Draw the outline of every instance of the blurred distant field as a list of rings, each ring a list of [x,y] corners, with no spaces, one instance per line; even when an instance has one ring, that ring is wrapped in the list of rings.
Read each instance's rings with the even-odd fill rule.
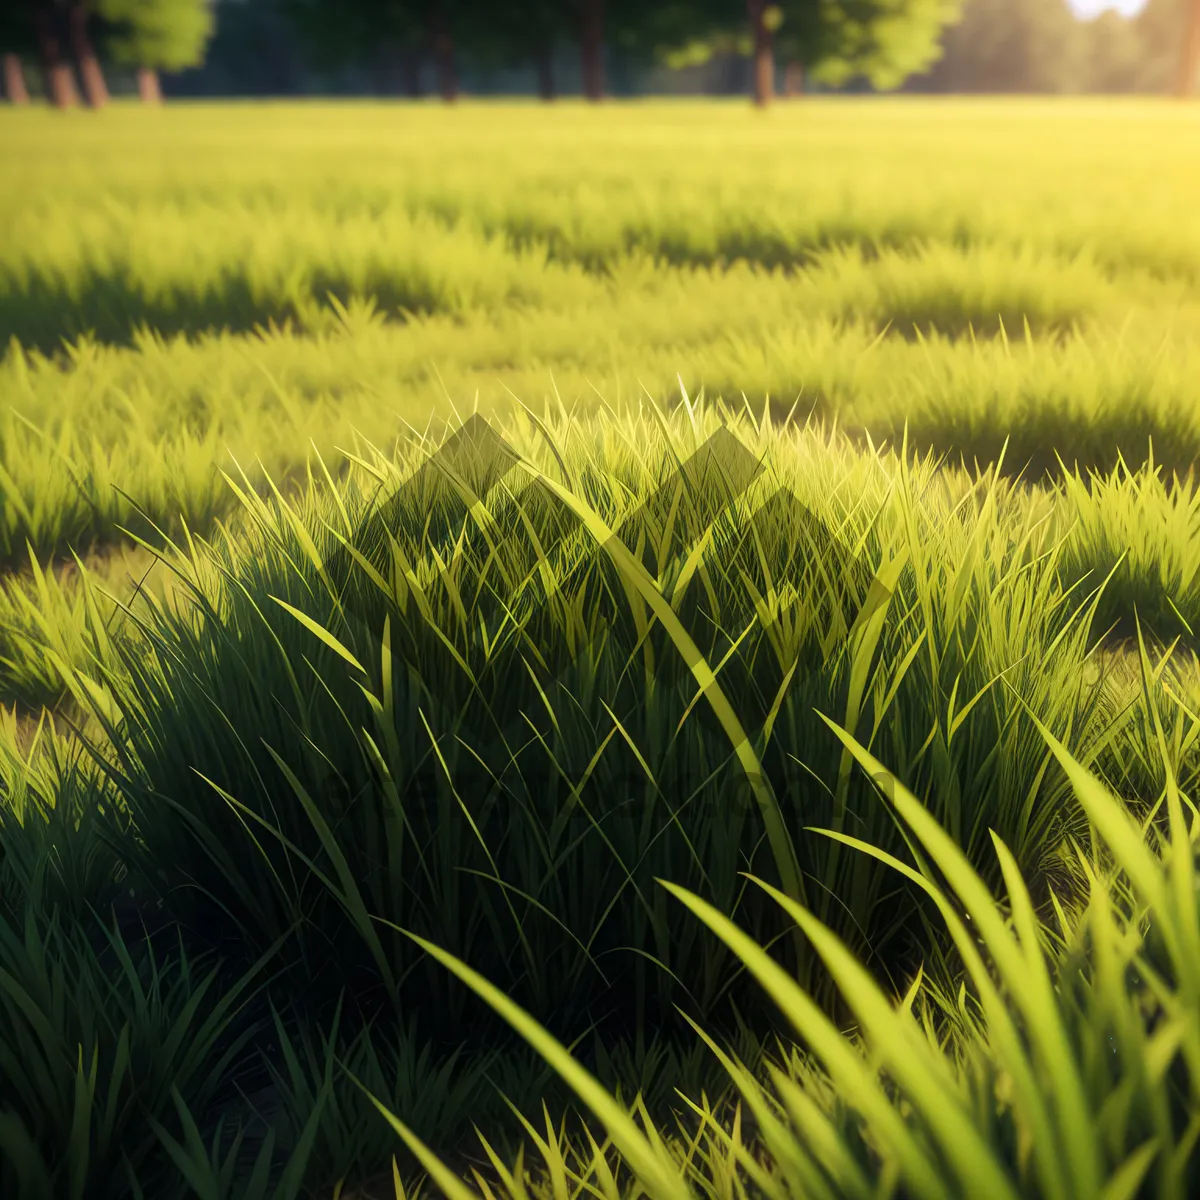
[[[547,396],[620,406],[644,393],[673,401],[681,389],[820,416],[880,439],[899,439],[906,422],[915,445],[992,461],[1009,438],[1008,467],[1054,468],[1056,451],[1084,468],[1145,459],[1150,434],[1158,463],[1186,469],[1200,453],[1200,113],[1157,101],[803,100],[758,113],[739,103],[467,104],[457,107],[351,104],[172,105],[158,112],[118,104],[104,114],[0,111],[0,396],[4,558],[108,539],[131,514],[115,483],[157,518],[208,522],[229,500],[211,467],[259,457],[276,473],[298,465],[308,447],[349,446],[353,429],[382,442],[455,406],[506,409],[514,396],[539,410]]]

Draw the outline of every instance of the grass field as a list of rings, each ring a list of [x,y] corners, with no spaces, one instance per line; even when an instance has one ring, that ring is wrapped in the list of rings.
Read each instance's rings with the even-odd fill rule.
[[[0,111],[0,453],[0,817],[0,1193],[22,1197],[301,1197],[372,1183],[371,1195],[460,1195],[424,1144],[497,1197],[1179,1197],[1200,1187],[1200,935],[1194,863],[1200,676],[1200,109],[1156,102],[807,100],[755,113],[740,103],[172,106],[87,113]],[[437,476],[382,529],[378,507],[473,408],[501,430],[523,464],[470,507]],[[713,508],[676,470],[724,427],[726,460],[752,454],[764,471],[731,506]],[[523,1142],[532,1180],[508,1175]]]
[[[349,445],[353,428],[380,443],[478,397],[483,412],[551,396],[622,404],[643,392],[674,401],[680,392],[774,400],[894,440],[908,421],[914,443],[988,460],[1011,438],[1010,465],[1054,466],[1054,449],[1085,467],[1143,461],[1152,434],[1160,464],[1187,469],[1200,447],[1195,416],[1200,122],[1190,110],[1151,103],[911,102],[782,105],[763,117],[730,105],[648,104],[591,112],[569,105],[403,109],[365,105],[193,107],[151,114],[120,106],[96,126],[84,114],[0,113],[0,225],[0,336],[18,338],[1,367],[5,517],[0,554],[23,560],[27,538],[40,553],[111,534],[130,514],[114,482],[162,522],[181,512],[202,524],[229,502],[209,468],[232,452],[281,473],[316,446]]]

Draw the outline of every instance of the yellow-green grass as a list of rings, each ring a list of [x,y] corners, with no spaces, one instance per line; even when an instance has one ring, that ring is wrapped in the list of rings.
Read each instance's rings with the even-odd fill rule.
[[[984,827],[1010,827],[1023,867],[1050,872],[1056,803],[1013,701],[1016,695],[1105,759],[1111,780],[1145,794],[1146,733],[1128,720],[1129,689],[1094,695],[1086,587],[1069,596],[1055,566],[1073,519],[1042,498],[936,471],[927,462],[914,474],[815,434],[777,439],[742,422],[740,436],[765,456],[770,477],[738,513],[740,532],[782,481],[851,542],[861,538],[890,565],[910,556],[883,639],[857,646],[824,630],[843,582],[791,557],[816,532],[791,523],[759,525],[772,586],[735,554],[727,527],[699,560],[678,549],[659,580],[671,603],[640,649],[626,624],[553,683],[564,647],[593,627],[605,603],[589,589],[575,540],[553,547],[535,495],[529,513],[566,606],[536,613],[543,578],[500,488],[488,496],[493,556],[469,521],[462,546],[397,524],[404,583],[338,562],[338,543],[362,518],[364,471],[345,490],[317,482],[292,513],[247,501],[248,526],[174,564],[195,585],[198,608],[176,620],[141,612],[149,642],[78,667],[72,690],[111,732],[130,804],[153,862],[183,870],[204,892],[177,891],[169,903],[207,927],[202,893],[219,893],[242,946],[266,947],[304,904],[273,857],[275,840],[335,864],[348,915],[376,963],[389,959],[363,914],[383,914],[410,877],[404,857],[415,844],[441,902],[414,906],[435,914],[470,909],[475,872],[500,872],[516,898],[552,915],[591,946],[606,884],[563,869],[597,833],[551,797],[567,781],[580,788],[582,810],[631,786],[633,825],[605,815],[604,853],[627,865],[673,851],[672,830],[641,828],[663,802],[684,806],[689,849],[670,871],[698,869],[726,883],[735,828],[713,838],[709,811],[733,727],[679,678],[681,651],[661,638],[674,610],[715,668],[756,748],[765,718],[789,795],[743,795],[721,819],[746,820],[788,884],[792,852],[818,888],[847,864],[811,865],[803,840],[791,851],[799,804],[808,819],[844,785],[822,730],[814,738],[811,707],[858,713],[962,840],[977,846]],[[572,423],[561,412],[505,430],[513,443],[611,526],[634,510],[673,453],[684,457],[719,427],[716,413],[657,429],[655,421]],[[532,954],[514,988],[529,988],[554,1009],[592,968],[571,946]],[[438,837],[392,831],[384,870],[374,804],[340,811],[349,796],[392,796],[416,831],[436,805]],[[860,879],[833,892],[883,953],[874,893]],[[337,813],[337,851],[313,842],[314,814]],[[1074,558],[1070,573],[1096,586],[1111,567]],[[375,467],[388,483],[408,476],[420,454]],[[692,609],[717,596],[721,641],[710,647],[711,619]],[[680,512],[683,548],[695,544],[704,522]],[[644,648],[658,663],[654,690],[637,669]],[[470,811],[471,833],[454,834],[462,804]],[[202,816],[206,850],[193,843],[192,819]],[[328,579],[341,595],[342,611],[329,609]],[[418,504],[406,517],[428,518],[439,506]],[[356,939],[339,932],[327,944],[347,949]],[[1154,488],[1146,486],[1145,514],[1156,515]],[[769,815],[778,799],[788,833]],[[263,828],[245,841],[248,817]],[[365,706],[361,686],[379,690]]]
[[[661,808],[686,773],[728,753],[737,730],[703,718],[726,699],[753,737],[759,714],[733,653],[719,663],[718,686],[690,710],[631,670],[632,698],[600,664],[641,663],[643,643],[620,631],[561,687],[527,685],[577,621],[587,624],[600,606],[587,596],[539,621],[529,607],[546,583],[575,599],[573,535],[536,572],[500,493],[475,515],[499,546],[491,555],[470,519],[458,544],[425,544],[399,521],[393,582],[337,559],[334,547],[361,514],[372,472],[332,486],[314,463],[314,485],[290,510],[244,498],[249,525],[172,557],[197,606],[172,617],[137,604],[145,641],[104,654],[104,609],[84,622],[97,654],[75,665],[74,690],[109,736],[107,785],[93,768],[64,771],[79,746],[47,737],[37,752],[0,754],[0,781],[22,821],[0,820],[7,901],[31,921],[0,920],[10,1060],[21,1066],[21,1119],[50,1129],[40,1147],[10,1128],[13,1164],[63,1160],[89,1178],[104,1178],[125,1151],[146,1184],[170,1196],[162,1137],[201,1179],[220,1172],[214,1131],[220,1075],[280,1104],[278,1151],[313,1186],[379,1169],[396,1144],[354,1080],[440,1152],[456,1149],[471,1118],[497,1150],[489,1175],[511,1162],[489,1083],[498,1081],[534,1116],[537,1074],[504,1055],[447,1062],[387,1012],[370,1029],[359,1021],[376,973],[406,975],[408,1016],[454,1011],[444,965],[394,932],[397,924],[469,963],[561,1036],[577,935],[596,951],[593,924],[619,923],[618,946],[665,959],[693,995],[755,952],[710,910],[673,890],[703,921],[683,920],[657,879],[697,891],[754,936],[771,933],[761,887],[742,888],[739,867],[788,883],[781,846],[755,807],[740,825],[733,783],[703,792],[674,820]],[[654,1164],[615,1108],[540,1035],[531,1038],[610,1132],[627,1168],[660,1174],[654,1194],[729,1194],[725,1136],[752,1144],[776,1195],[790,1173],[907,1174],[910,1195],[1006,1194],[1091,1195],[1126,1162],[1170,1176],[1176,1149],[1187,1182],[1192,1085],[1153,1073],[1123,1084],[1110,1037],[1130,1059],[1193,1053],[1194,980],[1158,1002],[1181,1023],[1159,1031],[1134,1022],[1149,994],[1122,997],[1102,940],[1099,992],[1062,993],[1079,972],[1057,950],[1055,923],[1037,933],[1056,952],[1042,980],[1021,872],[1044,918],[1047,881],[1062,895],[1064,939],[1081,952],[1089,827],[1070,794],[1095,791],[1059,744],[1149,809],[1164,781],[1195,785],[1195,683],[1156,675],[1158,651],[1138,656],[1134,678],[1117,680],[1089,655],[1087,590],[1069,598],[1053,572],[1072,521],[1049,496],[866,454],[811,432],[780,437],[733,421],[738,440],[763,453],[770,472],[693,559],[697,515],[680,500],[676,552],[650,577],[614,555],[668,635],[647,637],[666,680],[692,632],[713,667],[718,663],[686,594],[705,592],[733,636],[752,615],[736,598],[763,583],[728,538],[780,482],[878,560],[907,561],[881,629],[829,635],[823,574],[779,570],[811,531],[764,527],[759,551],[776,581],[740,646],[768,700],[787,689],[767,752],[758,736],[741,769],[762,766],[777,802],[796,762],[802,807],[787,809],[786,834],[805,873],[799,901],[877,971],[890,920],[924,888],[918,873],[905,882],[878,853],[908,854],[873,778],[959,896],[940,915],[968,948],[965,907],[1003,978],[991,994],[983,965],[967,958],[969,1002],[958,1006],[952,956],[931,932],[920,948],[932,981],[912,993],[924,1025],[901,1029],[883,993],[807,930],[880,1063],[820,1015],[833,998],[810,950],[777,999],[834,1078],[832,1088],[782,1033],[780,1086],[793,1105],[767,1130],[774,1102],[734,1069],[756,1130],[711,1118],[699,1078],[729,1058],[680,1055],[648,1038],[617,1070],[587,1043],[575,1050],[595,1074],[643,1086],[657,1121],[672,1104],[701,1135]],[[586,542],[637,508],[671,450],[683,457],[718,427],[716,414],[573,423],[561,412],[504,431],[534,468],[580,503]],[[132,969],[88,948],[88,901],[106,912],[122,862],[143,907],[182,915],[186,963],[208,957],[215,926],[196,914],[214,900],[242,927],[237,974],[268,949],[276,1004],[347,986],[342,1025],[289,1011],[210,1012],[234,972],[218,976],[201,1002],[203,969],[181,966],[173,933],[153,942],[159,979],[140,1000]],[[1175,510],[1148,479],[1100,488],[1085,527],[1122,529],[1130,506],[1170,530]],[[633,750],[646,801],[624,826],[604,809],[622,785],[611,758]],[[1178,906],[1146,893],[1168,933],[1180,933],[1195,881],[1178,867]],[[127,1019],[148,1081],[132,1104],[119,1031]],[[479,699],[533,737],[490,747]],[[504,771],[500,806],[471,771],[476,752]],[[1019,949],[986,891],[1002,879],[1012,899]],[[420,451],[370,464],[388,483],[408,476]],[[448,788],[409,791],[421,753]],[[625,950],[649,997],[672,982]],[[572,1170],[602,1170],[583,1138],[564,1151]],[[93,1079],[74,1080],[76,1040],[99,1056]],[[38,1006],[56,1014],[40,1041],[23,1034]],[[1055,850],[1069,832],[1084,853],[1072,871]],[[570,822],[574,789],[598,823]],[[47,927],[51,897],[65,909],[62,935]],[[1160,1157],[1135,1153],[1151,1131],[1164,1139]],[[1125,819],[1117,860],[1142,835]],[[812,824],[840,829],[850,848],[813,833]],[[537,499],[524,492],[532,525],[545,531]],[[738,831],[762,853],[731,855]],[[1013,996],[1014,971],[1042,989]],[[508,623],[505,610],[525,625],[530,654]],[[763,1015],[740,980],[740,1010]],[[126,922],[126,951],[149,970]],[[623,962],[614,949],[602,957],[611,978]],[[803,1158],[814,1131],[820,1170]],[[344,602],[332,606],[319,562]],[[1092,537],[1101,575],[1109,545]],[[790,689],[775,686],[795,654]],[[873,1191],[834,1185],[830,1197]],[[1142,1107],[1120,1106],[1127,1085]]]
[[[992,460],[1011,436],[1010,465],[1053,466],[1055,449],[1086,467],[1143,459],[1152,434],[1159,462],[1182,468],[1200,456],[1197,404],[1200,256],[1200,121],[1187,109],[1158,102],[815,100],[758,113],[727,103],[613,103],[597,113],[576,105],[173,105],[158,113],[118,104],[103,113],[0,112],[0,340],[15,337],[0,368],[4,510],[0,555],[24,561],[27,537],[43,555],[117,534],[132,514],[117,485],[164,524],[181,512],[201,526],[226,510],[210,468],[230,451],[279,475],[301,461],[311,441],[326,453],[359,431],[380,444],[456,404],[496,411],[553,394],[621,407],[645,389],[659,399],[697,391],[814,411],[882,439],[909,425],[914,443]],[[99,345],[62,346],[91,330]],[[9,413],[47,432],[41,439]]]
[[[257,919],[260,948],[293,917],[340,947],[376,939],[437,991],[449,979],[376,916],[415,917],[396,896],[423,883],[402,859],[357,873],[384,842],[325,775],[330,761],[363,783],[377,760],[398,775],[424,725],[387,709],[387,651],[329,613],[298,528],[237,498],[212,468],[232,450],[254,480],[299,478],[314,443],[338,475],[357,431],[382,445],[456,403],[495,412],[558,390],[591,406],[688,391],[800,402],[850,429],[993,459],[1008,437],[1008,463],[1137,464],[1152,433],[1157,463],[1186,468],[1200,451],[1196,401],[1199,259],[1197,117],[1162,104],[897,102],[784,105],[763,116],[734,105],[534,106],[173,106],[161,112],[0,113],[1,330],[24,343],[0,364],[0,556],[28,573],[6,579],[0,605],[4,700],[51,702],[65,667],[109,782],[73,739],[0,720],[4,904],[5,1012],[54,1015],[37,1039],[10,1022],[24,1112],[55,1134],[36,1151],[5,1125],[10,1162],[64,1161],[78,1178],[111,1179],[121,1153],[162,1165],[161,1132],[212,1194],[225,1194],[208,1148],[214,1080],[250,1035],[273,1067],[284,1157],[319,1183],[386,1158],[345,1067],[441,1148],[489,1092],[479,1060],[453,1075],[410,1034],[289,1024],[257,1007],[227,1026],[167,936],[151,986],[84,945],[88,901],[104,910],[120,889],[113,866],[140,857],[138,887],[186,913],[185,877],[206,879],[212,900]],[[1036,1037],[1025,1060],[995,1001],[986,1018],[930,988],[952,1076],[925,1055],[907,1064],[899,1132],[874,1084],[836,1091],[783,1048],[782,1123],[766,1136],[768,1195],[836,1179],[905,1170],[908,1195],[943,1195],[928,1173],[945,1165],[965,1195],[1003,1179],[1021,1195],[1127,1195],[1148,1166],[1158,1195],[1182,1194],[1196,1090],[1178,1061],[1127,1089],[1108,1056],[1166,1066],[1176,1038],[1195,1078],[1194,896],[1172,781],[1195,787],[1198,680],[1194,656],[1152,678],[1159,651],[1111,663],[1059,625],[1106,578],[1091,626],[1170,637],[1200,629],[1196,496],[1145,471],[1019,493],[917,464],[907,491],[897,462],[807,434],[771,449],[820,506],[900,489],[913,526],[882,531],[918,557],[909,627],[887,633],[862,704],[824,705],[916,793],[991,885],[998,881],[987,829],[1013,848],[999,859],[1025,957],[1018,963],[961,862],[947,875],[1006,978],[1041,984],[1014,857],[1039,899],[1061,874],[1044,815],[1082,830],[1062,773],[1165,935],[1177,995],[1156,991],[1175,1022],[1142,1030],[1143,993],[1122,997],[1126,930],[1114,937],[1103,890],[1092,927],[1101,984],[1054,1015],[1032,990],[1017,1021]],[[245,508],[266,522],[178,557],[202,604],[164,620],[136,605],[143,627],[68,570],[40,581],[28,560],[163,524],[204,528]],[[813,910],[871,959],[849,915],[869,913],[888,872],[802,828],[788,828],[814,878],[852,881],[811,895]],[[851,831],[898,849],[890,819],[809,707],[796,705],[778,732],[852,809]],[[1149,809],[1164,783],[1172,810],[1171,896],[1132,850],[1139,840],[1064,753],[1028,732],[1026,704],[1124,799]],[[596,888],[540,867],[514,812],[481,832],[523,894],[571,893],[547,918],[583,928]],[[615,516],[639,490],[656,425],[647,415],[595,437],[600,512]],[[436,866],[443,897],[483,896],[478,912],[503,914],[457,809],[411,861]],[[690,906],[688,988],[710,983],[717,918],[645,881],[648,926],[677,933]],[[732,1196],[741,1134],[709,1120],[702,1139],[674,1146],[697,1193]],[[481,650],[453,602],[471,571],[424,553],[414,575],[435,599],[431,624]],[[826,962],[877,1051],[913,1043],[871,988]],[[325,483],[318,477],[294,511],[325,546],[354,482]],[[480,966],[483,936],[447,902],[419,929]],[[597,1094],[581,1092],[633,1167],[677,1190]],[[701,1076],[655,1049],[632,1066],[659,1093]],[[546,936],[527,956],[529,997],[563,992]],[[1055,561],[1007,562],[1003,547],[1044,521]],[[143,557],[100,559],[101,583],[125,598]],[[402,590],[380,599],[396,639],[423,627]],[[121,1025],[132,1031],[142,1108],[129,1107]],[[556,416],[554,434],[584,476],[578,426]],[[467,695],[454,669],[428,672],[452,706]],[[951,853],[907,812],[903,817],[944,870]],[[522,444],[553,477],[553,456],[525,420]],[[577,1140],[567,1167],[603,1176],[599,1158]],[[549,1166],[541,1195],[583,1194]],[[505,1082],[533,1115],[530,1070]],[[770,1117],[773,1103],[742,1079],[748,1110]],[[329,638],[344,636],[370,672],[349,665]],[[586,878],[616,853],[593,839]],[[761,918],[716,888],[723,912]],[[651,869],[684,880],[682,853]],[[762,851],[787,884],[779,840]],[[453,771],[472,766],[464,748],[447,746]],[[1071,916],[1063,935],[1082,946],[1085,924]],[[59,337],[97,333],[58,357]],[[901,703],[885,684],[912,672]],[[514,678],[484,683],[511,702]],[[282,591],[309,626],[270,601]],[[46,928],[54,897],[65,934]],[[1097,680],[1101,702],[1074,711]],[[132,810],[149,841],[121,827]],[[1053,982],[1079,979],[1068,957]],[[913,753],[931,729],[935,754]]]

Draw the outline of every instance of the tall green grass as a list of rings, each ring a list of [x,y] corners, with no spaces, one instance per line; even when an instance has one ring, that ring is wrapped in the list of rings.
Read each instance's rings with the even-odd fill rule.
[[[907,427],[913,449],[938,451],[969,465],[999,461],[1031,481],[1060,474],[1059,458],[1084,473],[1146,462],[1152,440],[1156,463],[1185,476],[1200,448],[1191,383],[1198,371],[1191,350],[1150,335],[1104,346],[1077,339],[1056,350],[1035,341],[956,343],[938,337],[918,343],[878,338],[860,327],[785,326],[718,335],[700,347],[684,341],[637,356],[636,321],[611,333],[597,333],[592,312],[585,328],[563,320],[554,349],[536,366],[505,367],[528,331],[520,317],[461,325],[441,319],[305,340],[277,333],[246,341],[226,337],[143,341],[137,351],[91,345],[60,365],[13,351],[0,366],[0,391],[13,405],[0,420],[0,562],[20,568],[31,543],[40,559],[98,550],[159,527],[178,534],[182,522],[201,530],[236,510],[218,472],[243,467],[263,491],[266,477],[297,478],[314,447],[332,463],[370,443],[390,449],[416,431],[450,418],[463,401],[501,419],[516,409],[515,395],[537,407],[561,400],[587,410],[636,408],[639,399],[677,403],[681,378],[690,395],[707,379],[706,395],[740,406],[743,391],[759,412],[768,400],[776,418],[816,416],[858,437],[898,446]]]
[[[1189,1197],[1197,1187],[1197,1078],[1200,1020],[1195,974],[1198,933],[1194,846],[1200,825],[1196,807],[1178,788],[1165,757],[1168,835],[1153,837],[1046,729],[1042,731],[1113,869],[1079,851],[1090,880],[1084,905],[1058,908],[1052,930],[1041,922],[1011,852],[997,833],[991,835],[1007,893],[1001,904],[924,805],[851,736],[831,722],[834,732],[884,792],[885,802],[912,834],[918,869],[862,840],[824,832],[927,890],[965,964],[957,998],[917,978],[902,996],[880,990],[842,940],[801,906],[760,880],[753,880],[801,925],[835,975],[857,1022],[851,1041],[728,915],[666,880],[663,889],[735,952],[788,1019],[805,1051],[787,1051],[762,1079],[699,1030],[735,1082],[742,1102],[733,1121],[716,1117],[703,1097],[690,1103],[693,1119],[678,1137],[663,1136],[644,1112],[619,1106],[576,1060],[500,990],[444,950],[415,938],[427,952],[480,994],[556,1067],[608,1135],[569,1156],[558,1140],[527,1127],[540,1153],[534,1189],[494,1153],[491,1173],[474,1172],[475,1191],[459,1182],[400,1120],[388,1114],[398,1134],[420,1154],[443,1193],[453,1197],[698,1196],[1093,1197]],[[1151,687],[1152,670],[1142,647],[1143,678]]]
[[[0,219],[16,233],[0,249],[0,557],[0,740],[0,1188],[5,1195],[293,1198],[370,1186],[369,1196],[422,1194],[518,1196],[1180,1196],[1195,1190],[1194,806],[1200,702],[1195,554],[1197,220],[1192,117],[1154,104],[818,103],[753,114],[727,106],[512,107],[220,106],[66,115],[0,113]],[[478,496],[422,465],[440,445],[440,418],[464,398],[497,420],[522,462]],[[726,511],[676,472],[725,423],[728,484],[751,455],[759,475]],[[1112,155],[1158,184],[1133,197]]]
[[[1087,1098],[1116,1095],[1105,1006],[1067,989],[1075,951],[1090,953],[1092,876],[1127,886],[1094,836],[1107,828],[1071,802],[1084,763],[1155,836],[1176,780],[1195,781],[1195,678],[1149,641],[1132,679],[1099,639],[1105,590],[1118,580],[1104,543],[1076,537],[1084,493],[1017,488],[997,469],[975,477],[923,457],[864,450],[819,427],[781,431],[749,414],[688,406],[621,418],[523,410],[500,429],[523,461],[468,509],[454,481],[419,471],[441,439],[362,457],[343,479],[314,458],[298,494],[263,498],[231,475],[242,516],[209,539],[190,534],[162,556],[175,581],[128,597],[87,571],[68,589],[84,616],[78,651],[43,647],[72,696],[81,734],[0,729],[0,860],[10,972],[0,1002],[55,1015],[37,1039],[18,1022],[5,1052],[29,1082],[4,1094],[12,1187],[60,1186],[53,1165],[132,1195],[131,1175],[162,1193],[297,1197],[307,1188],[372,1179],[393,1150],[372,1096],[411,1132],[400,1187],[404,1194],[429,1145],[500,1187],[523,1139],[549,1157],[530,1195],[629,1194],[628,1171],[657,1174],[656,1194],[726,1195],[739,1171],[770,1196],[790,1179],[824,1195],[865,1194],[903,1175],[903,1195],[1003,1193],[1077,1196],[1115,1171],[1152,1131],[1111,1099],[1097,1146],[1067,1092],[1076,1062]],[[1071,1038],[1003,1023],[970,947],[1003,948],[983,899],[1006,891],[1013,920],[1037,913]],[[560,1126],[574,1084],[555,1054],[541,1068],[429,945],[467,964],[571,1050],[620,1101]],[[679,463],[723,428],[731,482],[740,446],[763,470],[726,511],[678,484]],[[1116,519],[1158,521],[1147,471],[1095,493]],[[647,1121],[684,1123],[657,1160],[617,1120],[640,1091]],[[798,1039],[758,985],[778,970],[809,996]],[[1153,1131],[1183,1148],[1174,1087],[1149,1077]],[[905,994],[922,1023],[897,1033],[875,1000]],[[396,490],[406,499],[381,543],[376,518]],[[546,1105],[547,1128],[515,1123],[505,1096],[524,1114]],[[1176,951],[1162,924],[1148,943],[1159,962]],[[682,921],[663,879],[706,921]],[[1171,1167],[1154,1160],[1156,1194],[1171,1195]],[[831,1041],[849,1022],[862,1024],[865,1042]],[[470,1157],[471,1121],[492,1148]],[[604,1183],[614,1147],[624,1183]],[[959,892],[948,908],[926,877]],[[129,1094],[139,1071],[158,1082]]]
[[[820,100],[765,116],[724,104],[632,104],[593,114],[573,104],[546,111],[519,105],[471,105],[450,114],[407,105],[193,106],[161,116],[118,105],[101,122],[50,121],[44,113],[4,113],[5,170],[21,186],[4,189],[13,233],[2,256],[10,329],[29,319],[36,337],[61,332],[61,320],[99,317],[101,295],[112,318],[164,328],[176,310],[191,327],[264,319],[295,298],[394,289],[388,306],[421,307],[430,286],[402,281],[456,278],[449,300],[533,298],[571,263],[591,272],[621,264],[631,252],[678,265],[718,265],[738,258],[768,266],[803,264],[813,252],[837,246],[908,249],[921,245],[1026,247],[1031,258],[993,269],[1010,275],[1042,266],[1051,288],[1060,262],[1083,254],[1117,278],[1140,271],[1191,285],[1200,262],[1200,234],[1189,198],[1196,170],[1187,152],[1198,136],[1191,115],[1158,103],[904,101],[886,104]],[[1151,171],[1159,183],[1152,198],[1131,195],[1114,160],[1130,175]],[[542,272],[522,254],[550,260]],[[435,269],[411,271],[414,257]]]
[[[768,427],[736,422],[748,452],[766,456],[767,472],[723,519],[680,506],[674,543],[660,548],[651,573],[622,558],[598,561],[592,548],[721,425],[712,411],[666,418],[649,409],[638,423],[574,423],[565,411],[514,423],[508,433],[533,472],[533,491],[489,494],[488,509],[454,517],[451,493],[401,512],[383,560],[338,552],[373,509],[363,483],[339,484],[319,472],[295,504],[239,489],[249,518],[235,536],[189,541],[171,561],[192,601],[185,607],[146,606],[135,645],[116,641],[70,681],[78,702],[105,724],[141,850],[128,864],[183,923],[210,941],[258,954],[296,928],[294,969],[319,1001],[318,962],[353,982],[367,1010],[389,995],[450,1031],[462,1027],[471,1006],[373,919],[405,920],[455,951],[493,964],[508,989],[547,1021],[612,1020],[619,1035],[667,1021],[679,1001],[708,1017],[728,1003],[725,956],[676,933],[650,895],[657,873],[698,888],[772,938],[770,911],[736,879],[750,865],[809,902],[885,971],[904,970],[921,904],[859,860],[796,833],[818,818],[897,847],[896,835],[812,712],[836,712],[889,760],[975,861],[987,848],[987,829],[1001,829],[1036,888],[1056,872],[1066,781],[1032,736],[1031,713],[1061,732],[1084,762],[1100,762],[1125,718],[1091,652],[1094,599],[1062,585],[1049,523],[994,476],[958,488],[942,483],[932,460],[892,463],[813,433],[779,440]],[[858,550],[869,572],[822,570],[812,555],[822,536]],[[892,592],[875,619],[853,623],[875,571]],[[586,520],[553,538],[556,488]],[[780,947],[802,978],[819,970],[810,950]],[[717,676],[679,666],[689,638]],[[385,487],[421,460],[373,465]],[[789,491],[799,507],[762,518]]]

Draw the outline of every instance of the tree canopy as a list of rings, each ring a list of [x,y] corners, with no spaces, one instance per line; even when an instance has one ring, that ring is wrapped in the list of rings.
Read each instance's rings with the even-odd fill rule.
[[[940,57],[943,31],[961,17],[963,0],[778,0],[782,18],[776,34],[776,46],[785,57],[802,63],[812,79],[837,87],[856,79],[866,79],[876,90],[893,90],[912,74],[926,69]]]
[[[1170,90],[1182,65],[1188,7],[1197,5],[1197,0],[1151,0],[1136,17],[1126,18],[1111,10],[1088,22],[1075,18],[1064,0],[967,0],[961,22],[946,32],[943,57],[911,85],[914,89],[948,92],[1122,92]]]
[[[104,49],[115,61],[137,67],[177,71],[200,64],[214,27],[212,10],[207,0],[97,0],[96,13],[105,25]]]
[[[960,17],[963,0],[771,0],[770,4],[749,0],[668,0],[644,6],[641,20],[631,23],[629,41],[672,67],[705,62],[715,54],[734,52],[768,54],[770,59],[801,64],[811,79],[836,87],[862,77],[879,90],[898,87],[910,74],[927,69],[940,56],[943,31]],[[756,19],[763,24],[767,43],[754,35]]]
[[[271,93],[315,86],[394,93],[399,79],[410,94],[420,95],[422,66],[436,65],[441,93],[450,100],[458,94],[458,71],[534,70],[541,95],[552,98],[565,50],[575,55],[586,94],[596,99],[605,93],[605,72],[658,64],[673,68],[724,60],[711,75],[736,88],[743,68],[727,60],[749,57],[754,91],[761,103],[771,98],[778,67],[785,66],[788,92],[800,91],[802,78],[833,88],[863,83],[877,90],[1080,92],[1194,90],[1200,82],[1200,0],[1152,0],[1135,20],[1109,13],[1093,21],[1079,21],[1064,0],[0,0],[0,50],[13,80],[22,60],[39,60],[43,76],[71,90],[70,55],[99,89],[99,59],[137,67],[140,80],[159,69],[175,72],[200,65],[210,51],[212,64],[200,87],[218,94],[231,87]]]
[[[32,12],[29,6],[15,3],[0,3],[0,52],[30,55],[36,50]]]

